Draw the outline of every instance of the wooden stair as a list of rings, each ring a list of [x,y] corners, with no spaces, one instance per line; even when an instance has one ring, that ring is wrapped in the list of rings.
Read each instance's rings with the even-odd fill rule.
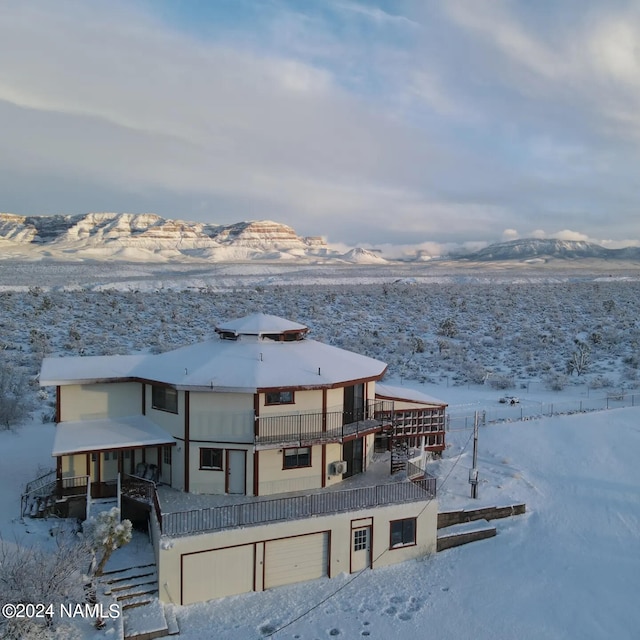
[[[110,595],[120,605],[123,617],[124,640],[149,640],[170,635],[177,635],[179,631],[173,610],[165,612],[165,607],[158,599],[158,578],[155,564],[151,563],[112,571],[106,571],[100,579],[105,595]]]
[[[402,438],[395,438],[392,440],[391,455],[391,473],[393,474],[400,471],[404,471],[407,469],[407,465],[409,454],[409,448],[407,440]]]

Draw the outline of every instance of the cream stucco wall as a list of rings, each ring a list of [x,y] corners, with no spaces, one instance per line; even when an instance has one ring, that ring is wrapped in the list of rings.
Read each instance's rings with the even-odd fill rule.
[[[62,477],[64,478],[77,476],[88,475],[89,472],[87,464],[87,455],[86,453],[64,456],[61,457],[61,463]]]
[[[60,418],[61,422],[70,421],[87,420],[111,417],[122,417],[134,415],[140,415],[142,404],[142,392],[140,383],[132,382],[123,382],[121,383],[101,383],[81,385],[64,385],[60,387]]]
[[[253,495],[253,447],[221,442],[191,442],[189,458],[190,476],[189,491],[193,493],[214,494],[225,494],[228,457],[227,453],[229,449],[245,451],[245,483],[246,495]],[[222,449],[222,470],[200,469],[200,451],[201,447]]]
[[[322,484],[322,445],[311,446],[311,467],[283,469],[283,449],[271,449],[259,451],[259,464],[258,479],[259,495],[269,495],[283,492],[321,488]]]
[[[344,404],[344,388],[335,388],[333,389],[327,389],[327,411],[342,411]]]
[[[342,475],[331,475],[332,462],[343,461],[342,452],[342,445],[339,443],[333,443],[326,445],[326,461],[327,467],[326,486],[330,486],[342,482]]]
[[[316,390],[298,390],[294,391],[294,403],[290,404],[286,404],[266,405],[266,393],[259,394],[259,415],[262,416],[301,412],[321,412],[323,405],[322,398],[323,396],[321,388]]]
[[[257,591],[262,589],[264,542],[279,539],[326,531],[330,532],[329,577],[334,577],[343,572],[350,572],[352,536],[351,523],[355,519],[373,518],[373,532],[371,556],[374,560],[373,569],[419,557],[436,551],[437,504],[434,500],[430,502],[420,502],[389,506],[334,515],[317,517],[196,535],[166,539],[159,544],[159,558],[158,569],[161,600],[181,604],[181,555],[227,548],[237,548],[242,545],[255,545],[255,582]],[[416,545],[390,549],[390,522],[396,520],[416,517]],[[196,584],[205,577],[194,575],[183,578],[191,581],[189,587],[192,602],[196,602],[199,589],[204,593],[209,593],[206,583]]]
[[[252,443],[254,436],[254,394],[190,392],[190,440],[214,440],[218,442]]]

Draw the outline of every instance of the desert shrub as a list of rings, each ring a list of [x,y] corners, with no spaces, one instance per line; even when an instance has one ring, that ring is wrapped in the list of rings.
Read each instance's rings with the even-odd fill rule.
[[[495,389],[502,390],[510,389],[515,387],[515,382],[512,376],[506,375],[497,375],[489,377],[489,383],[491,387]]]
[[[544,381],[548,389],[555,391],[561,391],[566,388],[569,381],[568,376],[560,372],[548,372],[544,377]]]

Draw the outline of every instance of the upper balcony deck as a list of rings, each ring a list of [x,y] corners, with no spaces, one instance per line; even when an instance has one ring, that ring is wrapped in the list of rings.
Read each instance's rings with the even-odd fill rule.
[[[292,446],[306,446],[331,442],[339,442],[371,433],[392,424],[393,410],[393,401],[368,401],[362,409],[353,411],[329,410],[323,412],[313,411],[306,411],[276,415],[259,416],[257,420],[258,425],[255,441],[257,448],[271,448],[285,445]]]
[[[389,459],[382,459],[372,464],[368,470],[331,487],[307,491],[301,491],[262,497],[219,495],[200,495],[188,494],[162,486],[157,489],[156,510],[162,533],[170,536],[187,535],[324,515],[328,515],[433,499],[436,494],[436,479],[425,472],[411,480],[404,474],[400,476],[389,476]]]

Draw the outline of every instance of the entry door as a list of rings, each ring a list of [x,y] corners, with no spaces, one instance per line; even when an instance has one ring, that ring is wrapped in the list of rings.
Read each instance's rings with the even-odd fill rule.
[[[351,564],[351,572],[356,572],[371,566],[371,525],[352,529]]]
[[[364,383],[355,385],[344,388],[344,409],[343,424],[348,424],[360,421],[364,419]]]
[[[343,443],[343,456],[345,461],[347,461],[347,472],[342,476],[346,478],[363,472],[363,438],[357,438]]]
[[[106,482],[116,480],[118,475],[118,451],[106,451],[102,453],[101,467],[101,481]]]
[[[227,450],[226,481],[226,492],[230,494],[240,494],[244,495],[246,492],[246,450]]]

